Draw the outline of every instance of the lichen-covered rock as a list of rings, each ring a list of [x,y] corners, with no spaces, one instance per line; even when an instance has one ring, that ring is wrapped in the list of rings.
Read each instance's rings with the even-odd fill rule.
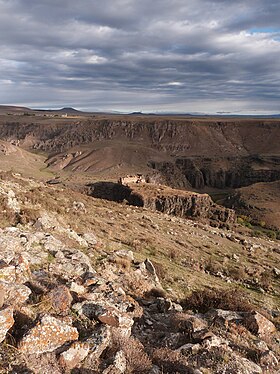
[[[274,324],[261,314],[257,312],[252,312],[246,316],[244,320],[244,324],[252,333],[261,337],[264,337],[268,336],[276,331],[276,328]]]
[[[78,342],[74,342],[70,347],[69,349],[61,353],[59,360],[60,363],[63,368],[69,370],[74,368],[81,362],[86,358],[90,351],[90,346],[88,343]]]
[[[94,330],[91,334],[84,342],[88,344],[90,348],[90,351],[83,364],[83,368],[91,368],[92,370],[92,365],[95,365],[96,362],[107,347],[109,346],[111,338],[111,331],[109,326],[105,325],[101,325],[100,327]]]
[[[79,335],[77,329],[64,322],[49,315],[45,315],[38,324],[26,333],[26,334],[20,342],[18,347],[21,352],[28,354],[34,353],[38,354],[46,352],[51,352],[64,344],[65,342],[77,340]]]
[[[9,283],[1,281],[0,282],[0,290],[3,290],[5,296],[4,300],[7,305],[18,306],[25,303],[29,297],[31,293],[31,290],[26,286],[21,284]]]
[[[227,366],[226,373],[235,374],[262,374],[263,372],[260,366],[253,362],[245,358],[243,358],[235,354],[234,354],[232,358],[232,360]]]
[[[0,279],[3,281],[15,283],[16,281],[16,279],[15,266],[9,265],[5,266],[4,265],[1,269],[0,267]]]
[[[77,249],[70,248],[66,248],[62,245],[63,246],[53,248],[50,253],[54,256],[54,260],[49,266],[49,271],[55,274],[68,277],[69,278],[75,278],[82,275],[87,272],[94,272],[90,260],[86,254]]]
[[[2,342],[4,340],[9,329],[13,326],[14,322],[13,314],[13,310],[11,307],[7,307],[7,308],[0,310],[0,342]]]

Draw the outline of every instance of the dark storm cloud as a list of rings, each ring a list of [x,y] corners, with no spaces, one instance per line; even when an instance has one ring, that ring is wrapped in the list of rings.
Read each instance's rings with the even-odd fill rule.
[[[279,26],[280,6],[278,1],[248,0],[243,1],[217,0],[195,0],[191,1],[179,0],[95,0],[0,0],[0,102],[36,106],[68,105],[91,109],[202,111],[211,112],[220,110],[249,112],[257,110],[262,111],[279,112],[280,84],[280,33]]]

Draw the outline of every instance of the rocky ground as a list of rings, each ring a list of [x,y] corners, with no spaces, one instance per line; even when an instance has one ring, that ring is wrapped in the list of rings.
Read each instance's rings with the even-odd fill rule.
[[[119,374],[124,373],[189,373],[198,374],[223,373],[230,374],[279,373],[280,341],[280,271],[277,267],[280,257],[279,241],[251,237],[248,230],[235,224],[227,231],[194,221],[138,207],[93,198],[58,185],[51,186],[10,173],[2,173],[0,187],[1,208],[0,223],[0,373],[85,373]]]

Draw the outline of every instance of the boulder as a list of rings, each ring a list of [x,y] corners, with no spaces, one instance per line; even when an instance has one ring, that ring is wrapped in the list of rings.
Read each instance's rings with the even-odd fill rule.
[[[245,316],[244,323],[245,327],[254,334],[260,336],[260,337],[264,337],[268,336],[276,331],[276,328],[274,324],[261,314],[257,312],[252,312]]]
[[[34,353],[38,354],[47,352],[51,352],[60,347],[65,343],[71,341],[77,340],[79,336],[77,329],[62,321],[49,315],[45,315],[37,325],[27,332],[20,342],[18,348],[22,352],[26,354],[30,354]]]

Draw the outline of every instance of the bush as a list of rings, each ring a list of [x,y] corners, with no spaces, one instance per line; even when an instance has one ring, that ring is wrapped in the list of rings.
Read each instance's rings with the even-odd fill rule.
[[[271,230],[267,230],[266,233],[266,234],[270,239],[275,240],[277,237],[277,233],[275,231]]]
[[[193,310],[201,313],[205,313],[213,308],[218,309],[222,309],[236,311],[252,311],[254,308],[248,300],[248,296],[244,293],[237,289],[225,290],[226,291],[206,289],[199,291],[195,291],[188,297],[183,300],[181,304],[182,304],[184,308]]]

